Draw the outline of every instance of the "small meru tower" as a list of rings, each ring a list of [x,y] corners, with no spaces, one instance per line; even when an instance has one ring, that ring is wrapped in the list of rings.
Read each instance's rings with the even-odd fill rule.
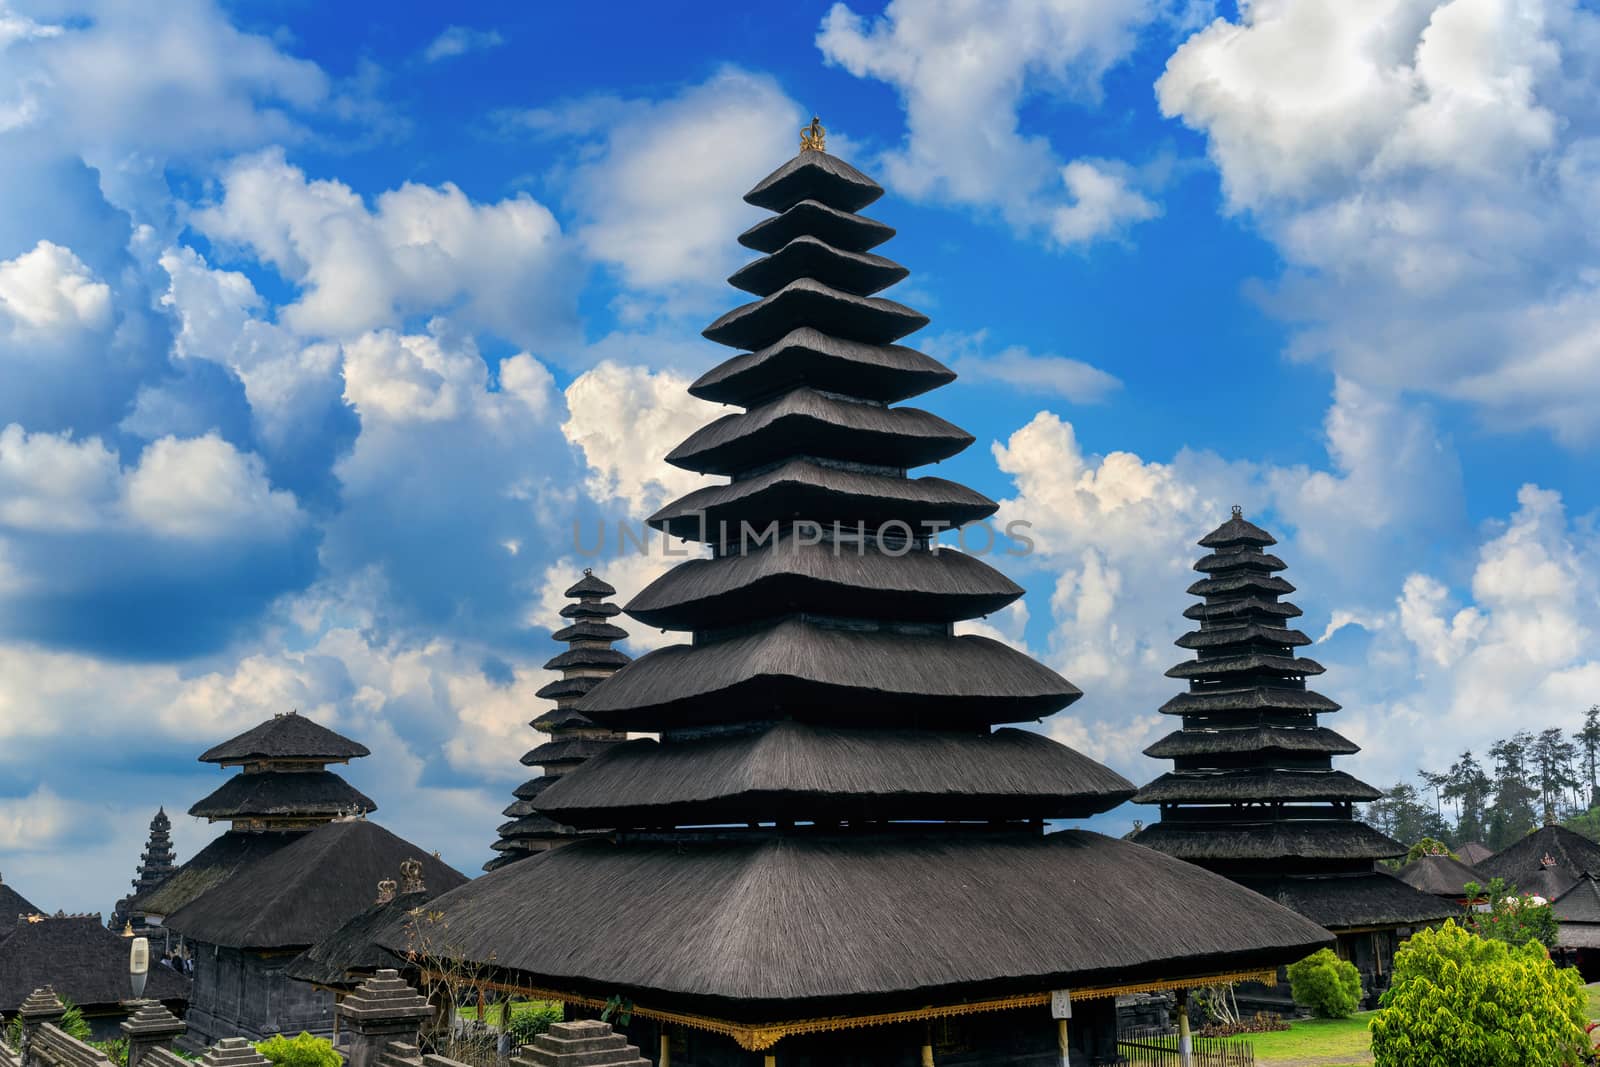
[[[586,760],[627,739],[627,734],[598,725],[573,708],[575,702],[631,660],[629,656],[611,646],[628,633],[611,621],[621,610],[607,599],[615,595],[615,589],[586,569],[582,578],[563,594],[575,601],[561,608],[561,617],[569,622],[552,636],[569,648],[544,664],[546,670],[560,670],[562,677],[538,689],[536,697],[555,700],[556,706],[529,724],[550,737],[520,758],[525,766],[540,766],[542,773],[516,789],[514,802],[502,812],[511,819],[498,828],[499,838],[491,847],[499,854],[482,866],[487,872],[572,841],[580,832],[536,811],[533,801],[551,784]]]
[[[1374,997],[1386,987],[1397,942],[1413,928],[1460,914],[1458,908],[1376,869],[1376,861],[1404,856],[1406,847],[1355,818],[1355,804],[1379,799],[1381,791],[1332,766],[1333,756],[1358,753],[1358,745],[1319,723],[1318,715],[1337,712],[1340,705],[1307,687],[1306,679],[1324,673],[1323,666],[1296,653],[1312,640],[1290,624],[1302,610],[1280,598],[1295,591],[1279,574],[1287,565],[1267,550],[1277,541],[1234,508],[1230,518],[1198,542],[1209,551],[1193,567],[1204,574],[1187,592],[1205,599],[1183,611],[1198,627],[1176,641],[1197,656],[1166,671],[1167,676],[1188,681],[1188,690],[1162,705],[1161,713],[1181,717],[1181,727],[1145,750],[1146,756],[1173,760],[1173,769],[1139,790],[1133,802],[1160,805],[1161,820],[1133,835],[1136,842],[1221,873],[1287,906],[1336,934],[1339,954],[1357,964],[1366,992]]]
[[[133,895],[117,900],[109,926],[112,930],[120,933],[127,929],[140,934],[147,932],[147,923],[144,913],[132,909],[131,902],[134,898],[154,890],[177,870],[175,853],[172,847],[170,819],[161,807],[150,822],[148,839],[135,877],[132,882]]]
[[[601,727],[646,733],[574,768],[534,799],[533,807],[565,826],[615,829],[491,873],[436,900],[461,955],[503,986],[594,1011],[611,1002],[652,1061],[677,1067],[751,1067],[759,1050],[776,1065],[1020,1065],[1106,1062],[1115,1055],[1115,995],[1262,973],[1328,942],[1317,926],[1202,869],[1093,832],[1045,833],[1047,819],[1080,819],[1122,804],[1134,787],[1117,773],[1033,730],[1017,729],[1070,705],[1081,693],[1052,670],[998,641],[956,633],[956,625],[1013,603],[1024,591],[981,559],[935,545],[934,531],[992,516],[998,505],[968,487],[907,470],[957,455],[974,438],[933,413],[900,403],[954,379],[946,366],[896,342],[929,321],[915,310],[875,295],[908,271],[872,251],[895,231],[857,213],[883,193],[870,178],[823,150],[821,124],[812,123],[799,154],[754,187],[745,200],[774,213],[739,238],[762,255],[730,278],[756,299],[719,318],[704,335],[741,351],[692,385],[694,395],[737,407],[673,449],[669,463],[726,479],[669,504],[648,520],[659,531],[706,544],[710,556],[683,561],[628,603],[628,615],[688,638],[639,657],[573,705]],[[1072,991],[1071,1026],[1051,1018],[1052,991]]]

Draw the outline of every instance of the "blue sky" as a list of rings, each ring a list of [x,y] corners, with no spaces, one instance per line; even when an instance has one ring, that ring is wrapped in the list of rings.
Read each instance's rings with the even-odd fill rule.
[[[921,3],[485,5],[448,17],[435,5],[0,3],[0,875],[49,908],[107,910],[125,886],[156,805],[180,812],[216,784],[199,750],[293,706],[367,742],[375,754],[349,771],[391,827],[475,872],[516,783],[561,590],[579,567],[571,524],[638,517],[697,483],[659,458],[713,412],[683,387],[721,355],[697,331],[742,298],[722,281],[745,257],[732,238],[758,216],[738,195],[792,153],[801,122],[820,114],[834,151],[879,177],[888,193],[870,212],[901,231],[884,251],[913,270],[893,295],[933,317],[915,343],[959,370],[959,382],[921,401],[979,438],[944,468],[1033,525],[1039,551],[1006,567],[1030,589],[1022,605],[976,625],[1055,665],[1088,695],[1042,728],[1142,781],[1163,769],[1138,753],[1159,734],[1196,540],[1236,503],[1278,532],[1341,730],[1367,748],[1350,769],[1384,783],[1525,725],[1572,724],[1599,695],[1600,234],[1591,207],[1600,188],[1600,18],[1570,3],[1414,0],[1270,3],[925,0]],[[597,565],[626,596],[664,565],[630,557]],[[180,856],[214,831],[176,817]],[[1117,832],[1145,813],[1128,806],[1096,823]]]

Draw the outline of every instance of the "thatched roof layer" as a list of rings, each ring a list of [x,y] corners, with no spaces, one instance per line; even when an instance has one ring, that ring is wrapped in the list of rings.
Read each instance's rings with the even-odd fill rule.
[[[730,1018],[766,1021],[823,1014],[842,1001],[855,1011],[906,1001],[925,1004],[984,990],[1069,988],[1216,973],[1298,958],[1327,943],[1326,932],[1208,872],[1143,848],[1090,833],[1069,831],[1050,835],[954,834],[766,837],[746,841],[626,843],[584,839],[525,863],[510,864],[434,901],[462,958],[493,964],[544,988],[617,992],[648,1006],[696,1008]],[[930,946],[929,931],[966,931]],[[595,936],[601,929],[626,931],[626,937]]]
[[[1472,883],[1487,886],[1489,879],[1472,868],[1447,855],[1423,855],[1400,870],[1396,877],[1412,887],[1434,895],[1454,898],[1466,896],[1465,884]]]
[[[1563,894],[1552,901],[1552,911],[1561,924],[1573,923],[1594,924],[1600,927],[1600,885],[1592,874],[1586,872]],[[1486,884],[1486,880],[1480,877],[1479,884]]]
[[[274,717],[237,736],[212,747],[199,757],[200,761],[223,764],[272,759],[287,759],[330,762],[340,762],[367,756],[370,752],[364,745],[342,736],[310,719],[293,712]]]
[[[552,639],[561,642],[581,640],[617,641],[627,637],[627,631],[613,624],[584,620],[559,629],[552,633]]]
[[[1461,917],[1462,909],[1450,902],[1412,887],[1387,873],[1374,872],[1369,874],[1253,880],[1243,879],[1251,888],[1330,930],[1414,926]]]
[[[0,929],[0,1013],[13,1014],[34,990],[49,984],[56,994],[91,1012],[112,1010],[131,996],[128,941],[104,927],[98,915],[47,917],[35,923],[10,917]],[[169,968],[151,965],[144,996],[181,1008],[189,999],[190,980]]]
[[[527,766],[558,764],[586,760],[603,754],[616,744],[617,740],[560,736],[543,743],[521,756],[521,762]]]
[[[753,350],[775,343],[790,331],[826,318],[834,335],[866,344],[888,345],[928,324],[927,316],[895,301],[877,297],[858,297],[807,278],[799,278],[770,295],[728,312],[701,332],[708,339],[731,347]]]
[[[1212,824],[1164,820],[1141,830],[1132,838],[1137,843],[1192,862],[1319,860],[1381,860],[1404,856],[1407,847],[1361,822],[1348,818],[1256,820],[1242,814],[1238,820]]]
[[[798,237],[808,236],[814,237],[841,251],[864,252],[894,237],[895,229],[881,222],[852,213],[837,210],[818,201],[801,200],[778,215],[765,218],[752,226],[738,237],[740,245],[760,252],[774,253]]]
[[[869,253],[851,252],[835,248],[811,235],[802,235],[792,240],[770,255],[751,262],[733,274],[727,281],[736,287],[759,296],[767,296],[799,277],[809,277],[838,290],[860,296],[868,296],[903,280],[910,273],[906,268],[886,258]]]
[[[421,948],[429,932],[412,913],[439,895],[441,891],[429,888],[422,891],[398,894],[386,903],[374,904],[351,918],[324,938],[304,951],[287,965],[285,972],[290,978],[334,989],[352,989],[378,969],[403,967],[407,946]],[[394,951],[381,946],[380,940],[397,945]]]
[[[1476,867],[1483,861],[1491,857],[1494,853],[1488,847],[1479,842],[1473,841],[1458,846],[1453,851],[1469,866]]]
[[[875,543],[862,546],[809,541],[790,533],[741,553],[686,561],[655,580],[626,605],[628,614],[651,626],[676,630],[736,625],[771,615],[776,608],[821,615],[889,617],[910,621],[952,622],[998,611],[1021,596],[1023,589],[979,558],[957,551],[887,553]]]
[[[771,719],[790,713],[815,721],[837,720],[865,725],[961,724],[978,725],[1032,720],[1062,709],[1082,693],[1046,666],[1002,643],[983,637],[843,629],[789,619],[748,634],[700,646],[675,645],[651,651],[614,675],[576,704],[578,710],[601,724],[624,730],[654,731],[677,726]]]
[[[1495,854],[1474,864],[1475,868],[1491,878],[1499,877],[1514,885],[1520,885],[1541,870],[1545,856],[1553,860],[1557,868],[1573,877],[1589,872],[1600,875],[1600,845],[1586,837],[1559,825],[1545,825]]]
[[[466,878],[424,849],[369,821],[357,819],[332,822],[300,836],[296,841],[242,867],[166,917],[164,925],[192,940],[225,947],[263,950],[307,947],[321,940],[372,903],[376,885],[383,878],[398,878],[401,862],[413,859],[421,862],[424,884],[442,891],[464,884]]]
[[[830,530],[836,521],[848,532],[862,523],[871,534],[885,523],[900,522],[909,525],[913,534],[924,535],[923,522],[938,522],[955,527],[993,514],[999,507],[994,501],[964,486],[937,477],[907,478],[840,468],[805,459],[793,459],[768,472],[723,485],[696,490],[662,508],[647,520],[649,525],[677,537],[708,542],[719,541],[724,523],[729,537],[736,540],[744,522],[758,535],[771,523],[791,523],[797,515]]]
[[[1381,797],[1383,792],[1342,771],[1326,770],[1283,770],[1263,768],[1247,768],[1231,771],[1181,771],[1164,774],[1140,790],[1134,799],[1135,803],[1218,803],[1278,801],[1371,801]]]
[[[567,589],[563,595],[568,598],[587,597],[610,597],[616,594],[615,588],[596,576],[590,571],[586,570],[582,578]]]
[[[1174,697],[1157,710],[1165,715],[1193,715],[1240,711],[1265,712],[1277,711],[1294,712],[1329,713],[1340,711],[1340,705],[1320,694],[1308,690],[1266,685],[1251,685],[1241,687],[1211,688],[1201,692],[1190,691]]]
[[[937,416],[915,408],[887,408],[880,405],[839,399],[802,387],[744,413],[724,416],[695,432],[667,456],[667,463],[705,474],[735,474],[799,455],[907,468],[935,462],[957,454],[973,442],[972,435]]]
[[[1276,544],[1276,539],[1267,531],[1243,518],[1242,514],[1235,513],[1231,518],[1216,529],[1204,536],[1198,543],[1203,547],[1214,549],[1228,547],[1264,548]]]
[[[136,895],[130,902],[129,909],[149,915],[164,916],[172,914],[239,869],[298,840],[306,830],[251,832],[230,830],[212,840],[151,892]]]
[[[561,670],[571,668],[615,668],[626,664],[632,658],[621,651],[609,648],[585,647],[580,646],[572,648],[553,657],[544,664],[544,669],[553,670]]]
[[[39,913],[40,909],[7,884],[0,882],[0,936],[16,916]]]
[[[855,212],[877,200],[883,193],[881,186],[853,166],[823,151],[803,151],[763,179],[743,197],[746,203],[776,212],[782,212],[802,201],[813,200],[844,212]]]
[[[1232,754],[1253,752],[1353,754],[1359,751],[1359,747],[1331,729],[1320,727],[1243,726],[1236,728],[1202,728],[1188,727],[1172,732],[1145,749],[1144,754],[1153,758],[1163,759],[1227,753]]]
[[[954,380],[956,375],[937,360],[901,345],[874,345],[832,337],[810,327],[798,327],[763,349],[734,356],[703,374],[689,389],[691,395],[715,402],[747,406],[801,384],[884,404],[907,399]]]
[[[752,732],[687,741],[630,740],[585,766],[584,774],[564,777],[539,799],[540,809],[576,826],[613,827],[809,820],[1082,818],[1115,807],[1132,795],[1134,785],[1108,768],[1038,733],[1008,728],[989,733],[829,728],[785,722]]]
[[[357,812],[367,813],[376,810],[377,804],[332,771],[272,771],[236,774],[188,810],[190,815],[212,819],[264,817],[327,816]]]

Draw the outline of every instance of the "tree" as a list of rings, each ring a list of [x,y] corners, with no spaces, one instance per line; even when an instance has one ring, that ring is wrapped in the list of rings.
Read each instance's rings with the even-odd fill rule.
[[[1423,781],[1425,788],[1433,791],[1435,798],[1435,812],[1439,826],[1444,826],[1444,821],[1442,813],[1442,801],[1445,795],[1445,791],[1450,781],[1449,773],[1435,773],[1419,767],[1418,774]]]
[[[1465,927],[1476,935],[1518,946],[1535,941],[1548,948],[1556,944],[1558,925],[1550,902],[1541,897],[1519,893],[1502,879],[1494,877],[1487,887],[1475,882],[1465,883],[1464,890],[1468,901],[1487,899],[1490,908],[1488,912],[1469,910],[1464,921]]]
[[[1541,731],[1530,747],[1529,757],[1538,770],[1540,800],[1546,819],[1553,819],[1559,814],[1566,791],[1580,783],[1573,766],[1577,758],[1577,746],[1567,739],[1561,728],[1552,727]]]
[[[1520,839],[1535,827],[1537,818],[1533,805],[1539,794],[1529,783],[1531,777],[1528,766],[1529,751],[1536,739],[1529,731],[1519,731],[1510,738],[1501,740],[1491,747],[1490,756],[1495,762],[1492,806],[1489,812],[1487,846],[1497,851]]]
[[[1600,800],[1597,795],[1600,791],[1600,703],[1591,706],[1585,714],[1583,727],[1572,735],[1580,757],[1580,765],[1585,774],[1586,781],[1589,788],[1587,806],[1593,808]]]
[[[1487,809],[1492,787],[1491,781],[1471,751],[1467,749],[1447,771],[1449,779],[1444,795],[1457,806],[1457,822],[1453,837],[1458,844],[1470,841],[1482,841],[1487,835]]]
[[[1588,1050],[1585,990],[1577,970],[1557,968],[1540,946],[1532,943],[1517,947],[1479,937],[1447,921],[1441,928],[1419,930],[1396,954],[1391,988],[1384,993],[1371,1025],[1375,1067],[1555,1067],[1585,1062]]]
[[[1404,864],[1410,864],[1425,856],[1447,856],[1453,859],[1459,858],[1448,847],[1444,842],[1432,837],[1423,837],[1411,846],[1404,859]]]
[[[1286,968],[1294,1001],[1324,1018],[1346,1018],[1353,1014],[1360,1002],[1362,991],[1358,972],[1354,964],[1340,959],[1331,949],[1323,948]]]

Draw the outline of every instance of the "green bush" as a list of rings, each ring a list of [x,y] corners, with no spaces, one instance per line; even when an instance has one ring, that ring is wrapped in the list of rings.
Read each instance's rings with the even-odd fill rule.
[[[1556,967],[1540,944],[1532,942],[1516,946],[1477,936],[1449,921],[1437,930],[1424,929],[1411,937],[1396,954],[1392,985],[1383,995],[1371,1025],[1375,1067],[1557,1067],[1588,1062],[1585,989],[1577,970]]]
[[[1502,941],[1514,946],[1536,941],[1547,947],[1556,945],[1558,923],[1550,903],[1542,897],[1518,893],[1502,879],[1494,878],[1486,888],[1474,882],[1465,883],[1464,890],[1469,900],[1488,899],[1488,912],[1469,910],[1463,924],[1468,930],[1485,938]]]
[[[1362,992],[1358,970],[1350,962],[1339,959],[1331,949],[1324,948],[1287,968],[1293,998],[1297,1004],[1308,1008],[1316,1015],[1328,1018],[1346,1018],[1354,1013],[1361,1000]]]
[[[511,1008],[510,1022],[505,1028],[515,1047],[531,1044],[535,1037],[548,1031],[552,1024],[563,1020],[563,1008],[560,1002],[531,1001],[515,1003]]]
[[[275,1035],[257,1044],[257,1051],[277,1067],[341,1067],[343,1060],[328,1040],[314,1036],[306,1032],[302,1032],[292,1039],[281,1035]]]

